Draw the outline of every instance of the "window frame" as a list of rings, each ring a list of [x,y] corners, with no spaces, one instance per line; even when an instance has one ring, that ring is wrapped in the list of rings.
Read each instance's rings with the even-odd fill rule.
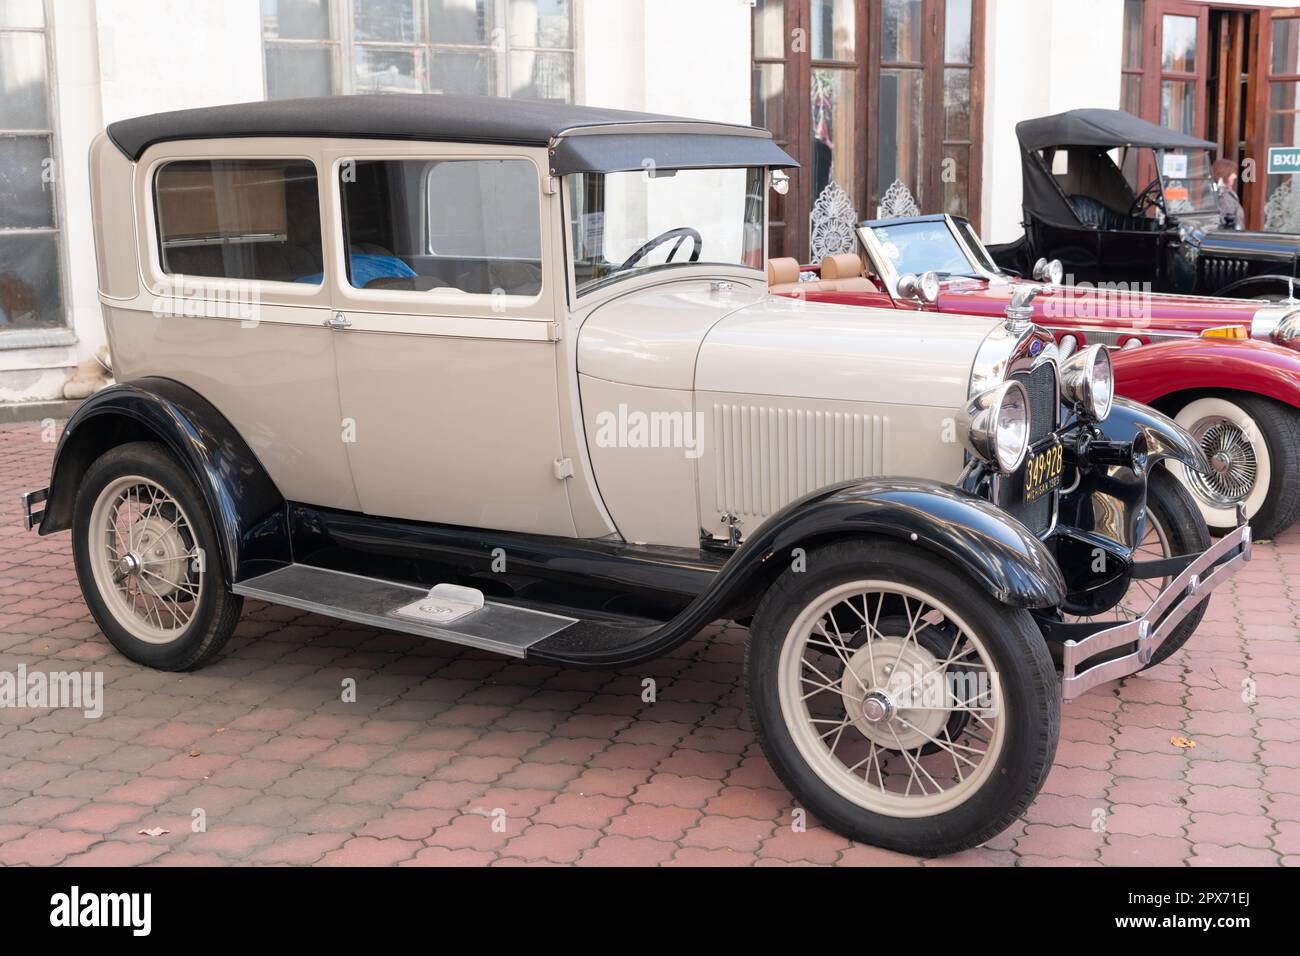
[[[136,164],[135,183],[137,260],[143,285],[150,295],[166,299],[183,299],[201,302],[229,303],[232,294],[253,287],[260,305],[275,305],[327,307],[330,300],[330,250],[327,228],[327,190],[321,187],[323,166],[316,142],[310,139],[237,138],[222,140],[187,140],[162,143],[148,148]],[[168,163],[179,161],[227,161],[244,159],[291,161],[309,163],[315,168],[317,177],[318,214],[321,218],[321,235],[324,278],[318,285],[288,281],[170,274],[163,271],[158,213],[155,200],[155,184],[158,170]],[[178,276],[189,281],[177,287],[175,280]]]
[[[60,106],[53,34],[56,26],[53,0],[42,0],[43,25],[39,27],[4,27],[0,32],[8,34],[42,34],[46,65],[45,89],[48,127],[41,129],[0,127],[0,138],[48,137],[55,176],[49,186],[54,192],[52,204],[52,225],[47,227],[0,228],[0,234],[23,235],[53,235],[57,257],[56,270],[60,296],[60,324],[42,327],[16,327],[0,330],[0,351],[33,348],[68,346],[78,342],[73,320],[75,312],[71,302],[71,287],[65,226],[67,218],[62,178],[64,168],[60,127]]]
[[[448,318],[464,319],[453,326],[472,336],[496,334],[478,330],[486,320],[532,324],[556,322],[557,287],[563,282],[556,272],[557,205],[558,188],[553,194],[544,188],[549,173],[546,148],[500,147],[467,144],[365,140],[338,140],[327,143],[323,166],[328,168],[328,187],[322,191],[328,205],[326,281],[334,306],[354,318],[359,314],[384,314],[410,317],[409,321],[377,322],[368,330],[419,333],[442,331]],[[537,295],[484,294],[435,289],[424,291],[355,288],[347,274],[344,208],[340,174],[346,161],[433,161],[474,160],[495,161],[516,159],[528,161],[536,173],[542,283]],[[525,337],[537,337],[530,331]]]
[[[499,50],[491,40],[482,44],[435,42],[427,34],[427,13],[420,14],[424,35],[418,40],[404,41],[358,40],[355,35],[355,0],[327,0],[334,35],[331,39],[269,37],[262,31],[263,97],[272,100],[267,67],[267,50],[274,46],[290,47],[299,46],[332,48],[334,52],[334,77],[329,95],[348,95],[373,92],[358,88],[355,81],[356,49],[361,48],[377,50],[418,51],[448,50],[466,52],[489,51],[497,55],[493,77],[497,96],[510,96],[510,62],[512,53],[520,52],[569,54],[571,67],[571,102],[581,102],[585,91],[582,83],[581,58],[581,29],[583,0],[570,0],[570,47],[514,46],[510,41],[508,27],[499,27],[505,31]],[[510,0],[492,0],[502,18],[499,22],[508,25]],[[415,0],[423,11],[427,11],[426,0]],[[427,84],[409,92],[426,92]]]

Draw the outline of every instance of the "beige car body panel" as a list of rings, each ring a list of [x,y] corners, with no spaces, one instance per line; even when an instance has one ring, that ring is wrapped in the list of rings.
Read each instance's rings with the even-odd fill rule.
[[[91,149],[101,302],[120,379],[160,375],[194,388],[222,412],[247,441],[281,492],[290,500],[390,517],[522,532],[698,547],[701,534],[726,536],[725,515],[743,520],[746,533],[797,496],[837,480],[880,474],[956,479],[963,457],[951,420],[968,395],[973,359],[995,322],[814,304],[768,295],[764,274],[747,268],[685,265],[636,273],[577,297],[564,249],[568,198],[546,169],[543,149],[397,141],[261,138],[160,142],[132,164],[102,134]],[[355,289],[347,282],[337,175],[348,159],[525,159],[537,169],[544,279],[536,296]],[[303,158],[318,168],[325,280],[319,285],[205,278],[184,282],[161,271],[151,184],[161,163],[198,158]],[[664,442],[628,429],[629,414],[653,416]],[[230,303],[252,295],[255,311],[231,313]],[[135,245],[122,241],[123,223],[131,223]],[[346,321],[345,329],[323,325],[331,317]]]
[[[724,514],[740,518],[747,532],[795,498],[836,481],[886,474],[954,480],[962,468],[963,450],[956,436],[953,412],[967,401],[974,355],[997,322],[883,310],[865,316],[862,308],[817,304],[767,295],[743,283],[718,291],[704,280],[680,280],[642,293],[626,295],[595,310],[582,327],[578,360],[589,451],[598,484],[619,531],[630,540],[687,546],[698,543],[701,530],[725,538]],[[690,409],[694,448],[680,448],[659,440]],[[660,447],[646,447],[624,423],[639,411],[646,421],[659,414],[661,428],[649,427],[650,439]],[[620,424],[624,444],[612,446],[602,439],[601,418]]]

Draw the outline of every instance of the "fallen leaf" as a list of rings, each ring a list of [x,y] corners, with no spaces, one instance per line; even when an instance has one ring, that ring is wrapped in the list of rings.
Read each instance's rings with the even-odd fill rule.
[[[1175,736],[1171,738],[1171,744],[1178,748],[1187,749],[1195,748],[1197,745],[1195,741],[1189,738],[1180,736]]]
[[[189,753],[189,757],[196,757],[201,755],[201,752],[197,749],[192,749]]]
[[[137,831],[138,834],[153,837],[161,836],[170,832],[169,830],[159,827],[151,827]]]

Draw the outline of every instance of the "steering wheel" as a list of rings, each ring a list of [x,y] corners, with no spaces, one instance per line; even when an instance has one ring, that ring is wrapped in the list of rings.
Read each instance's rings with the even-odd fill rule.
[[[702,238],[698,231],[689,227],[678,227],[668,230],[652,238],[631,254],[613,271],[618,272],[632,268],[657,247],[673,239],[678,239],[667,257],[666,262],[671,262],[684,241],[689,237],[693,244],[693,250],[688,262],[698,262],[702,249]]]
[[[1150,182],[1136,197],[1130,207],[1128,215],[1134,217],[1143,217],[1150,208],[1164,211],[1163,196],[1158,176]]]

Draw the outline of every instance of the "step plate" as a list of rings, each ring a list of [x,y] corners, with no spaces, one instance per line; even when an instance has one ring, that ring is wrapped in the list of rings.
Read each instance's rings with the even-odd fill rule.
[[[394,614],[428,594],[425,588],[303,565],[293,565],[235,584],[233,591],[244,596],[376,627],[489,650],[522,659],[528,647],[575,624],[577,619],[488,602],[483,607],[448,624],[432,624]]]

